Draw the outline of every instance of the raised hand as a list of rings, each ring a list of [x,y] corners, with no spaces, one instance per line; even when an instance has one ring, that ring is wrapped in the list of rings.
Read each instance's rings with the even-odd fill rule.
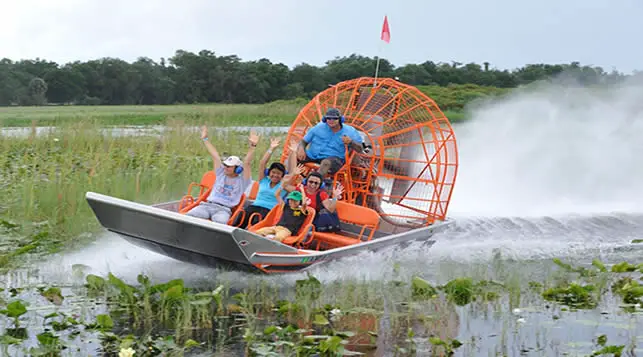
[[[203,125],[205,126],[202,126],[201,131],[201,139],[204,139],[208,137],[208,133],[207,126]]]
[[[281,140],[277,137],[273,138],[272,137],[270,144],[270,149],[274,150],[276,148],[279,146]]]
[[[299,145],[298,145],[297,141],[293,139],[290,143],[289,148],[291,152],[297,152],[298,148]]]
[[[251,130],[248,139],[251,145],[256,146],[258,142],[260,137],[259,136],[254,130]]]
[[[337,200],[341,199],[341,196],[344,191],[343,185],[342,184],[338,182],[336,186],[333,191],[333,197],[339,199]]]
[[[294,174],[297,175],[301,175],[306,169],[304,164],[298,164],[295,170]]]

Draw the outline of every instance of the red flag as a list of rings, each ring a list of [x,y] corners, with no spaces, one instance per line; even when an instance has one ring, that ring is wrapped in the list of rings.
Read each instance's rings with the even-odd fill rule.
[[[382,28],[381,36],[381,40],[385,41],[386,43],[390,43],[390,33],[388,21],[387,16],[385,16],[384,21]]]

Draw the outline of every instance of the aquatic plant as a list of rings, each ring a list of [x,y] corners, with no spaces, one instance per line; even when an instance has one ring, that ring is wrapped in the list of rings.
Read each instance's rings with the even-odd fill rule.
[[[165,355],[182,356],[189,352],[209,352],[220,355],[243,353],[249,356],[303,356],[372,355],[377,351],[397,356],[431,355],[444,356],[476,350],[476,340],[459,340],[462,315],[477,311],[483,313],[497,303],[507,304],[513,288],[507,282],[459,276],[441,285],[416,275],[408,280],[388,282],[344,281],[324,284],[311,274],[296,280],[293,291],[263,281],[236,291],[221,282],[212,289],[187,287],[182,279],[153,283],[146,275],[137,275],[136,284],[130,284],[110,273],[105,277],[89,274],[84,277],[84,293],[99,310],[91,314],[65,305],[72,296],[55,286],[38,286],[34,291],[38,297],[34,308],[25,298],[30,293],[21,287],[4,290],[0,304],[0,326],[5,326],[0,342],[4,353],[11,356],[23,353],[32,355],[63,356],[65,351],[80,351],[81,341],[93,341],[84,345],[82,353],[114,355],[155,356]],[[581,309],[596,308],[595,292],[585,288],[591,281],[571,281],[565,286],[559,279],[557,286],[543,289],[550,281],[523,283],[521,297],[538,304],[545,302]],[[594,272],[608,275],[612,287],[602,294],[611,292],[631,304],[624,312],[632,314],[640,313],[640,296],[640,270],[619,272],[623,266],[639,266],[625,262],[613,265],[609,268],[596,260]],[[609,345],[605,334],[595,338],[593,355],[608,353],[618,355],[630,347],[623,343]],[[516,308],[507,315],[514,327],[513,334],[520,334],[521,327],[530,323],[528,308]],[[588,270],[556,262],[568,274],[577,275]],[[551,311],[553,321],[562,321],[564,309]],[[582,279],[597,279],[598,275],[588,273]],[[570,314],[568,323],[574,323],[577,318]],[[534,318],[545,311],[532,311]],[[37,319],[38,311],[43,311],[45,315]],[[501,336],[510,333],[503,328]],[[502,336],[505,348],[509,342]]]
[[[179,199],[183,196],[190,182],[198,182],[205,171],[212,169],[212,161],[205,151],[197,133],[180,121],[172,122],[161,136],[118,136],[101,133],[99,124],[82,121],[62,126],[43,136],[33,136],[26,138],[5,138],[0,143],[0,194],[4,199],[0,208],[0,234],[12,242],[4,250],[0,246],[0,269],[27,253],[50,253],[63,249],[73,249],[90,240],[100,227],[85,199],[86,191],[94,191],[137,202],[150,203]],[[240,154],[246,151],[245,141],[238,139],[248,135],[240,130],[219,131],[212,130],[211,140],[215,141],[222,155]],[[269,141],[265,138],[259,142],[259,151],[267,149]],[[253,167],[258,167],[258,157]]]

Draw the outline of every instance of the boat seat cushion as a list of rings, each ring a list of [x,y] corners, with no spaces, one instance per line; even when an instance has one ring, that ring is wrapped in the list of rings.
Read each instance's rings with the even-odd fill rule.
[[[314,239],[319,242],[323,242],[332,247],[341,247],[356,244],[362,241],[358,238],[337,233],[323,232],[315,232],[313,235]]]
[[[344,232],[339,232],[335,233],[329,232],[313,232],[313,238],[319,242],[322,242],[333,247],[341,247],[359,243],[364,240],[365,241],[371,240],[373,235],[379,224],[380,217],[375,210],[366,207],[353,204],[342,201],[338,201],[336,205],[336,210],[341,222],[348,223],[361,227],[359,234]]]

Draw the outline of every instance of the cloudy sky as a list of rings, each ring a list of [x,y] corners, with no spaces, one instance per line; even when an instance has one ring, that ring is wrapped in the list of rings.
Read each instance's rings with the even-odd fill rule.
[[[15,60],[40,57],[60,63],[111,56],[131,61],[142,55],[156,59],[172,56],[176,49],[195,51],[209,49],[220,55],[237,54],[244,60],[266,58],[292,66],[304,62],[319,65],[332,58],[357,53],[370,56],[381,55],[397,65],[422,62],[429,59],[438,62],[490,62],[493,68],[511,69],[530,63],[567,63],[574,61],[629,73],[635,69],[643,69],[643,20],[643,0],[402,0],[184,0],[177,1],[157,0],[26,0],[16,1],[4,0],[0,14],[0,56]],[[388,15],[391,32],[391,44],[385,44],[379,38],[384,14]]]

